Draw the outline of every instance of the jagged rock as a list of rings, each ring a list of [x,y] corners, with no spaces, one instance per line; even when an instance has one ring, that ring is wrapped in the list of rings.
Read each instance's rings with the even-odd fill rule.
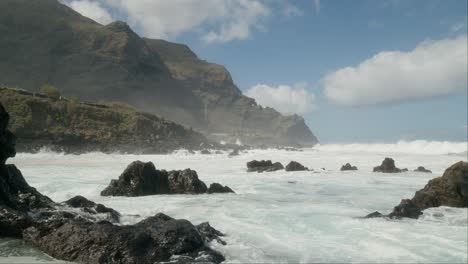
[[[226,242],[219,237],[225,236],[223,233],[217,230],[211,226],[207,221],[196,226],[198,230],[206,242],[207,241],[212,242],[210,241],[215,240],[221,244],[226,245]]]
[[[234,193],[234,191],[230,188],[228,186],[224,186],[218,183],[211,183],[207,191],[209,193]]]
[[[168,172],[164,170],[157,170],[152,162],[145,163],[140,161],[136,161],[131,163],[119,177],[117,180],[113,179],[108,186],[101,193],[102,196],[139,196],[165,194],[194,194],[211,193],[203,181],[199,179],[196,171],[188,169],[182,170],[174,170]],[[222,187],[226,188],[230,187]]]
[[[412,199],[403,199],[400,204],[395,207],[388,217],[395,218],[400,218],[404,217],[417,219],[422,214],[422,210],[433,207],[445,206],[468,208],[468,162],[461,161],[454,164],[445,170],[443,176],[435,178],[429,181],[424,188],[416,192]]]
[[[169,193],[172,194],[199,194],[207,192],[207,188],[204,182],[198,179],[198,175],[197,175],[196,171],[187,169],[179,171],[170,171],[167,178]]]
[[[9,121],[9,115],[5,110],[2,104],[0,104],[0,166],[3,166],[8,158],[13,157],[14,157],[16,153],[15,148],[16,142],[16,138],[7,128]]]
[[[386,157],[380,166],[374,167],[373,172],[393,173],[398,173],[403,171],[395,166],[395,161],[391,158]]]
[[[141,196],[159,194],[168,194],[170,193],[168,181],[168,173],[163,170],[161,171],[157,170],[152,162],[145,163],[140,161],[135,161],[128,165],[127,167],[117,180],[111,180],[110,184],[101,193],[102,196]]]
[[[357,170],[359,169],[355,166],[353,166],[349,163],[346,163],[344,166],[343,164],[340,170],[342,171]]]
[[[413,171],[417,172],[432,173],[432,171],[425,168],[426,167],[420,166],[418,168]]]
[[[111,208],[109,208],[101,204],[97,204],[94,202],[89,200],[82,196],[78,195],[64,202],[63,203],[73,208],[81,208],[86,212],[94,215],[99,214],[106,214],[111,221],[114,222],[118,223],[120,218],[120,213],[115,210]]]
[[[286,171],[305,171],[309,169],[298,162],[294,161],[291,161],[285,168]]]
[[[376,211],[374,212],[369,214],[364,217],[365,218],[378,218],[383,217],[385,216],[380,213],[381,212]]]
[[[254,161],[247,162],[248,173],[249,172],[264,172],[264,171],[268,172],[280,170],[284,169],[283,165],[282,164],[278,162],[272,163],[272,161],[270,160],[260,160],[262,161],[252,160]]]
[[[204,149],[200,151],[200,154],[208,155],[212,153],[208,150],[206,149]]]
[[[417,206],[423,210],[427,208],[440,206],[461,207],[468,207],[468,163],[461,161],[454,164],[445,170],[443,176],[435,178],[429,181],[424,188],[416,192],[412,200]]]
[[[403,218],[401,217],[412,218],[417,219],[422,213],[421,208],[418,207],[412,200],[408,199],[403,199],[399,205],[397,205],[389,215],[390,218]]]
[[[23,233],[24,240],[56,258],[81,263],[151,263],[167,261],[174,255],[185,256],[193,260],[203,255],[214,263],[219,263],[225,260],[223,256],[205,245],[205,241],[196,227],[186,220],[176,220],[161,213],[130,226],[125,225],[117,226],[105,221],[94,223],[81,219],[75,219],[64,223],[60,221],[52,221],[44,222],[28,228]]]

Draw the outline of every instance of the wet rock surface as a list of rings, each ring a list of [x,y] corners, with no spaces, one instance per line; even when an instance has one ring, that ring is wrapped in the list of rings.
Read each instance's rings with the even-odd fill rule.
[[[309,169],[298,162],[294,161],[291,161],[285,168],[286,171],[305,171]]]
[[[254,161],[247,162],[247,171],[250,172],[268,172],[280,170],[284,169],[284,167],[281,163],[277,162],[274,163],[270,160],[262,160],[258,161],[256,160],[252,160]]]
[[[373,172],[392,173],[398,173],[403,171],[395,166],[395,161],[391,158],[387,158],[389,157],[385,158],[381,165],[379,166],[374,167]],[[407,172],[407,169],[406,170]]]
[[[118,178],[111,180],[110,184],[101,193],[102,196],[140,196],[164,194],[197,194],[223,192],[228,192],[226,188],[232,191],[229,187],[218,184],[213,187],[209,190],[204,182],[199,179],[196,171],[190,169],[169,171],[161,170],[157,170],[152,162],[147,162],[135,161],[130,164]]]
[[[359,169],[355,166],[353,166],[349,163],[344,164],[346,165],[342,165],[341,169],[339,170],[344,171],[348,171],[357,170]]]
[[[433,207],[446,206],[452,207],[467,208],[468,206],[468,162],[461,161],[454,164],[445,170],[443,176],[435,178],[429,181],[424,188],[416,192],[412,199],[403,199],[400,204],[395,207],[388,217],[393,218],[402,218],[404,217],[417,219],[421,215],[423,210]]]

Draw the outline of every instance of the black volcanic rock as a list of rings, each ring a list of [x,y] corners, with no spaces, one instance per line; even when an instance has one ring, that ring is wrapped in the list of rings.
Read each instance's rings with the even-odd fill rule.
[[[286,171],[305,171],[309,169],[298,162],[294,161],[291,161],[285,168]]]
[[[230,188],[228,186],[224,186],[218,183],[211,183],[207,191],[207,193],[234,193],[234,191]]]
[[[385,216],[380,213],[381,212],[376,211],[374,212],[369,214],[364,217],[365,218],[378,218],[383,217]]]
[[[0,166],[4,165],[7,159],[11,157],[14,157],[16,153],[15,148],[16,142],[16,138],[7,128],[9,121],[10,117],[9,115],[5,110],[2,104],[0,104]]]
[[[395,161],[391,158],[386,157],[380,166],[374,167],[373,172],[393,173],[398,173],[403,171],[395,166]]]
[[[208,189],[204,182],[199,179],[196,171],[188,169],[178,171],[170,171],[168,177],[168,186],[170,194],[197,194],[206,193]]]
[[[157,170],[152,162],[145,163],[140,161],[135,161],[128,165],[127,167],[117,180],[113,179],[108,186],[101,193],[102,196],[139,196],[165,194],[197,194],[221,192],[218,187],[220,186],[224,191],[231,188],[219,185],[219,186],[214,186],[212,190],[208,189],[205,183],[199,179],[196,171],[188,169],[182,170],[164,171],[166,170]]]
[[[417,172],[432,173],[432,171],[427,169],[422,166],[419,166],[418,168],[413,171]]]
[[[104,214],[108,215],[108,218],[110,221],[118,223],[120,218],[120,213],[115,210],[111,208],[109,208],[101,204],[97,204],[94,202],[89,200],[82,196],[78,195],[64,202],[63,203],[73,208],[81,208],[86,212],[94,215],[99,214]]]
[[[131,226],[117,226],[105,221],[93,223],[79,219],[66,222],[51,221],[42,223],[26,229],[23,233],[24,240],[56,258],[71,261],[83,263],[153,263],[171,260],[172,256],[186,256],[193,262],[209,261],[213,263],[220,263],[225,259],[221,254],[207,247],[202,236],[195,226],[186,220],[176,220],[160,213]]]
[[[355,166],[353,166],[349,163],[346,163],[344,166],[343,164],[340,170],[342,171],[357,170],[359,169]]]
[[[185,45],[159,40],[143,38],[137,35],[126,23],[117,21],[105,26],[97,23],[55,0],[1,0],[0,5],[0,59],[0,84],[35,91],[45,83],[57,86],[65,97],[73,96],[86,101],[116,101],[129,103],[148,112],[154,113],[199,131],[206,131],[208,136],[214,133],[224,136],[227,142],[235,142],[237,138],[248,144],[289,145],[314,145],[318,141],[301,117],[296,115],[286,116],[271,108],[258,105],[254,99],[245,96],[234,83],[229,72],[223,66],[200,59]],[[180,98],[191,98],[184,101]]]
[[[204,239],[205,241],[209,241],[210,242],[214,240],[221,244],[226,245],[226,242],[219,237],[221,237],[225,236],[223,233],[217,230],[211,226],[207,221],[196,226],[198,230]]]
[[[262,161],[252,160],[254,161],[247,162],[247,166],[248,172],[268,172],[280,170],[284,169],[283,165],[282,164],[278,162],[272,163],[272,161],[270,160],[260,160]]]
[[[435,178],[429,181],[424,188],[416,192],[412,199],[403,199],[400,204],[396,206],[392,212],[387,216],[393,218],[400,218],[404,217],[417,219],[422,214],[422,210],[433,207],[445,206],[454,207],[468,208],[468,162],[461,161],[454,164],[445,170],[443,176]]]

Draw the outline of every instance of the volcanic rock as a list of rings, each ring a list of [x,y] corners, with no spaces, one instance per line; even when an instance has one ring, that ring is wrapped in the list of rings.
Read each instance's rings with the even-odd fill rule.
[[[280,170],[284,169],[283,165],[282,164],[278,162],[272,163],[272,161],[270,160],[260,160],[262,161],[252,160],[254,161],[247,162],[248,173],[249,172],[264,172],[264,171],[268,172]]]
[[[294,161],[292,161],[286,166],[285,170],[288,171],[305,171],[309,169],[298,162]]]
[[[343,164],[340,170],[342,171],[357,170],[359,169],[355,166],[353,166],[349,163],[346,163],[344,166]]]
[[[398,173],[403,171],[395,166],[395,161],[391,158],[386,157],[380,166],[374,167],[373,171],[375,172],[392,173]]]

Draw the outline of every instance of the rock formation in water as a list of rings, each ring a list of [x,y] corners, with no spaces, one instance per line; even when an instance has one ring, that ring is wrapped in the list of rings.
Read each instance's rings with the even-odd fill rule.
[[[395,161],[391,158],[386,157],[380,166],[374,167],[373,172],[392,173],[398,173],[403,171],[405,170],[400,169],[395,166]],[[407,172],[407,169],[406,170]]]
[[[207,188],[204,182],[199,179],[196,171],[190,169],[169,171],[161,170],[157,170],[152,162],[147,162],[135,161],[130,164],[127,167],[117,180],[113,179],[108,186],[100,194],[104,196],[140,196],[166,194],[192,194],[215,193],[219,192],[226,193],[228,189],[232,191],[229,187],[218,184],[210,186],[211,189]]]
[[[273,163],[272,162],[271,160],[260,160],[262,161],[252,160],[254,161],[247,162],[247,171],[250,172],[270,172],[284,169],[284,167],[281,163],[277,162]]]
[[[417,172],[430,173],[432,173],[432,171],[425,168],[426,167],[420,166],[413,171]]]
[[[400,204],[396,206],[392,212],[388,216],[392,218],[399,218],[403,217],[414,218],[418,218],[422,214],[422,210],[433,207],[445,206],[468,208],[468,162],[461,161],[454,164],[445,170],[443,176],[435,178],[429,181],[424,188],[416,192],[412,199],[403,199]],[[367,216],[368,217],[374,217],[379,216],[375,213]]]
[[[215,240],[225,243],[220,237],[224,235],[206,223],[195,226],[186,220],[177,220],[160,213],[146,219],[134,225],[115,225],[110,222],[118,222],[120,215],[117,211],[95,203],[80,196],[75,197],[63,203],[56,203],[40,193],[34,188],[28,185],[21,173],[14,165],[6,165],[4,161],[15,155],[14,143],[16,138],[6,129],[8,124],[9,116],[0,103],[0,237],[12,237],[21,238],[27,243],[37,247],[52,257],[68,261],[84,263],[157,263],[163,262],[178,263],[220,263],[225,260],[222,255],[207,246],[207,242]]]
[[[166,153],[179,148],[198,149],[209,147],[210,143],[203,135],[155,115],[139,111],[129,105],[121,104],[100,104],[82,103],[75,100],[59,99],[40,94],[34,94],[19,90],[0,88],[0,101],[12,116],[10,127],[12,131],[18,138],[17,150],[23,152],[34,152],[46,147],[52,150],[76,153],[93,151],[135,153]]]
[[[309,169],[298,162],[295,161],[291,161],[290,164],[289,162],[285,168],[286,171],[305,171]]]
[[[355,166],[353,166],[349,163],[344,164],[346,165],[342,165],[341,169],[339,170],[344,171],[357,170],[359,169]]]
[[[233,143],[239,138],[244,144],[291,145],[313,145],[317,143],[317,139],[306,125],[303,118],[297,115],[285,116],[271,108],[258,105],[254,99],[244,96],[241,91],[234,83],[229,73],[223,66],[202,60],[185,45],[140,37],[124,22],[116,21],[104,26],[83,16],[56,0],[1,0],[0,5],[0,73],[0,84],[36,91],[45,83],[57,86],[65,97],[74,96],[81,100],[94,101],[104,100],[125,102],[149,112],[154,113],[202,132],[211,137]]]

